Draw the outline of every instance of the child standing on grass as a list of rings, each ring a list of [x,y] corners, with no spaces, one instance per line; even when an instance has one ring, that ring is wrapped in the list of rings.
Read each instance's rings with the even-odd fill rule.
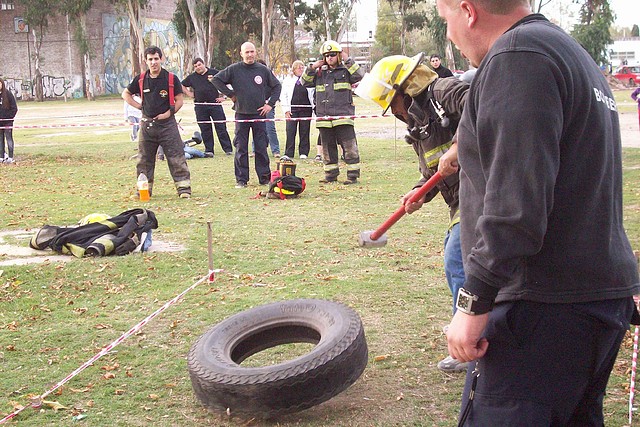
[[[0,78],[0,163],[14,163],[14,142],[12,134],[14,119],[18,110],[16,100],[13,94],[7,88],[4,80]],[[8,153],[5,152],[5,137],[7,143]]]
[[[639,129],[640,127],[640,86],[633,91],[631,95],[632,99],[638,103],[638,111],[639,125]]]
[[[124,102],[124,117],[127,122],[131,125],[131,131],[130,138],[132,142],[137,141],[138,133],[140,126],[139,124],[142,116],[142,111],[129,105],[125,100]],[[133,95],[133,98],[136,102],[141,103],[141,98],[137,95]]]

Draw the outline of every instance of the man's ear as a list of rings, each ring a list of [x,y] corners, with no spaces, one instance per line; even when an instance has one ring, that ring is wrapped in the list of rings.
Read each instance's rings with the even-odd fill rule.
[[[462,10],[462,14],[463,13],[467,19],[468,23],[468,27],[472,27],[477,20],[477,10],[474,4],[464,0],[462,0],[459,6]]]

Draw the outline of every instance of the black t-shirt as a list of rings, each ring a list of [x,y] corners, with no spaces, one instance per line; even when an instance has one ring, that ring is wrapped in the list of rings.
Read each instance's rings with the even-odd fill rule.
[[[160,73],[157,78],[152,78],[149,72],[145,72],[143,87],[144,93],[140,94],[139,80],[140,75],[136,76],[126,89],[132,94],[139,94],[142,98],[142,112],[145,117],[154,117],[167,111],[170,107],[169,96],[169,72],[162,68]],[[174,96],[183,93],[182,86],[177,76],[174,76]]]
[[[212,85],[213,76],[218,73],[218,70],[214,68],[208,68],[206,72],[202,75],[195,72],[186,77],[182,82],[182,86],[193,88],[195,102],[215,102],[216,99],[220,97],[220,94],[213,84]]]

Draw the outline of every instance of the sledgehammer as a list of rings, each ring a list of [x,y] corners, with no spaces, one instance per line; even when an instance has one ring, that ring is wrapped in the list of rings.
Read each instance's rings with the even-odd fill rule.
[[[380,227],[373,231],[365,231],[360,233],[359,240],[359,245],[362,247],[381,247],[386,245],[388,239],[384,233],[392,226],[403,216],[405,215],[405,206],[403,205],[398,208]],[[427,193],[435,187],[442,178],[441,173],[437,172],[434,175],[414,193],[408,201],[408,203],[413,203],[419,201]]]

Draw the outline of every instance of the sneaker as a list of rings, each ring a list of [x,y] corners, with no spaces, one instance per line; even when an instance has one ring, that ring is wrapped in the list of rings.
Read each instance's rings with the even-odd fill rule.
[[[4,163],[11,164],[15,163],[14,159],[11,157],[6,157],[8,158],[4,159]]]
[[[437,363],[437,368],[444,372],[466,372],[469,366],[469,362],[461,362],[457,360],[450,356],[447,356],[446,358]]]
[[[274,153],[274,157],[276,158],[280,158],[280,153]]]
[[[320,155],[316,155],[314,159],[316,161],[322,161],[322,156]]]
[[[207,158],[212,158],[214,157],[214,153],[212,152],[204,152],[204,157]]]
[[[225,155],[229,156],[233,155],[233,151],[227,151],[229,152],[225,152]]]
[[[241,189],[239,188],[245,188],[247,187],[247,183],[238,181],[235,186],[235,188]]]
[[[183,199],[189,199],[191,198],[191,194],[189,193],[183,193],[179,194],[179,197]]]
[[[301,159],[307,159],[308,156],[303,154],[302,154],[298,157]]]
[[[337,180],[337,178],[324,178],[319,180],[320,183],[327,183],[336,182]]]
[[[357,179],[348,179],[344,181],[343,184],[346,185],[356,184],[358,182]]]

